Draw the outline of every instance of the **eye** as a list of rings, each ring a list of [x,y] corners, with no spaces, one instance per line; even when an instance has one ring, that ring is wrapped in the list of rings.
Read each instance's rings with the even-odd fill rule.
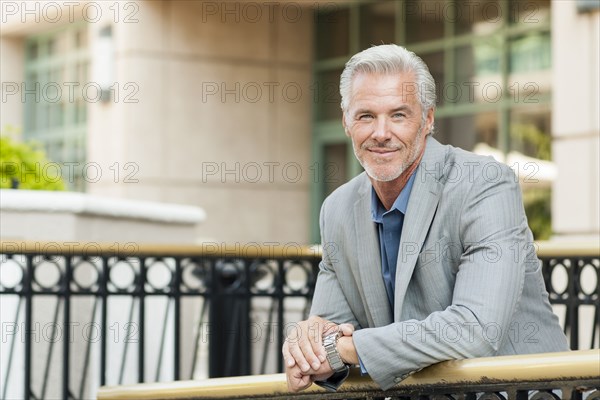
[[[361,120],[368,120],[373,118],[374,117],[370,114],[362,114],[358,116],[358,119]]]
[[[401,112],[397,112],[392,115],[393,118],[405,118],[406,116],[405,114]]]

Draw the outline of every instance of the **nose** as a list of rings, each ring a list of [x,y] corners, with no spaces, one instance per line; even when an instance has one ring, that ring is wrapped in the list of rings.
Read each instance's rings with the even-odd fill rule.
[[[375,120],[374,130],[371,136],[375,140],[379,142],[384,142],[391,139],[391,135],[389,121],[385,118],[380,117]]]

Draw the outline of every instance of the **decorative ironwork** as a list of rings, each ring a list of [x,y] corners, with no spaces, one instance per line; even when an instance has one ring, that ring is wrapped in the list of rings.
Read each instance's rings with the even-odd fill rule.
[[[163,250],[125,248],[121,251],[101,245],[75,247],[62,244],[50,246],[3,242],[0,263],[0,297],[2,305],[2,398],[82,398],[93,396],[98,385],[113,385],[155,381],[272,373],[284,371],[280,352],[287,329],[295,322],[307,316],[318,271],[319,252],[304,250],[295,253],[258,250],[251,254],[200,251],[192,248]],[[572,349],[598,347],[600,304],[597,285],[600,280],[600,256],[545,256],[541,254],[543,272],[551,303],[564,307],[565,332],[569,335]],[[592,316],[590,342],[580,343],[580,312],[584,307]],[[432,393],[430,398],[470,398],[468,394]],[[491,388],[482,398],[506,398],[498,388]],[[566,285],[559,287],[556,274],[565,274]],[[551,392],[539,392],[535,398],[554,398]]]
[[[600,256],[547,257],[541,256],[543,274],[550,301],[554,305],[560,305],[564,307],[564,330],[569,339],[571,349],[588,348],[597,348],[600,332],[600,297],[598,284],[600,280]],[[585,310],[590,316],[588,322],[591,327],[589,342],[580,344],[580,313]]]

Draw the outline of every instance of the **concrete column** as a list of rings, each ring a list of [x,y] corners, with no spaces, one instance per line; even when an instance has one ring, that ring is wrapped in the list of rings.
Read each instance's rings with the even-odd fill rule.
[[[0,128],[4,134],[4,128],[11,126],[17,128],[21,128],[23,123],[23,116],[22,85],[25,80],[24,75],[24,40],[20,37],[16,37],[0,36],[0,48],[1,94],[2,98],[0,104]]]
[[[552,111],[553,159],[558,167],[558,176],[553,185],[553,230],[557,238],[573,240],[597,240],[600,236],[600,202],[599,198],[600,164],[600,80],[600,11],[578,13],[576,1],[552,1],[553,98]]]

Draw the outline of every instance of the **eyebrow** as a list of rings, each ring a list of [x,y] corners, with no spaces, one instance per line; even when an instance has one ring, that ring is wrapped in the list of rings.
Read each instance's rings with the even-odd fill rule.
[[[403,105],[390,110],[390,113],[394,113],[400,111],[405,112],[408,114],[412,114],[412,108],[407,105]],[[364,114],[373,113],[371,110],[367,109],[358,109],[357,111],[353,113],[355,116],[360,114]]]
[[[412,108],[407,105],[403,105],[401,106],[396,108],[390,111],[392,112],[392,113],[400,111],[403,111],[407,113],[407,114],[411,114],[412,112]]]

